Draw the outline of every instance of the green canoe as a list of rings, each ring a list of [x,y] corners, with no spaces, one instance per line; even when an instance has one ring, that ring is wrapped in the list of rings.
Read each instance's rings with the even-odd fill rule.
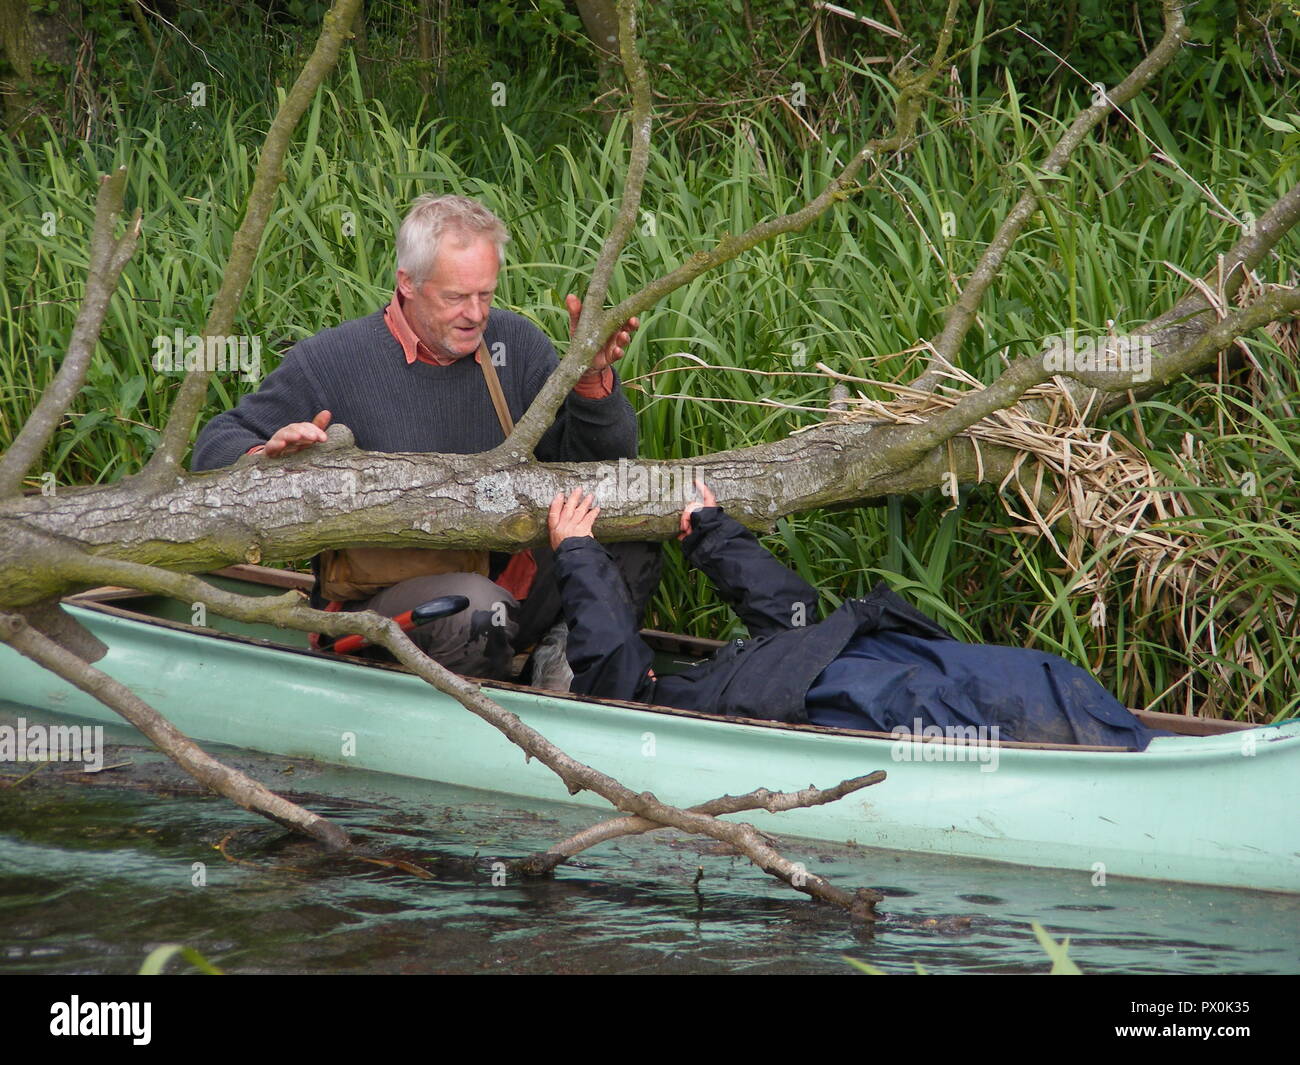
[[[1300,720],[1259,728],[1156,714],[1142,715],[1147,722],[1187,734],[1154,740],[1145,752],[1009,743],[992,747],[955,738],[905,739],[876,734],[718,719],[688,712],[582,699],[503,684],[484,686],[495,699],[577,759],[675,804],[688,805],[727,793],[827,785],[882,768],[887,780],[833,804],[775,815],[758,812],[743,815],[764,830],[806,838],[1069,870],[1088,877],[1134,877],[1300,893]],[[68,600],[69,609],[111,648],[98,667],[128,685],[194,739],[521,796],[607,807],[597,796],[570,796],[558,779],[461,706],[399,668],[313,652],[299,635],[210,619],[225,631],[194,627],[182,605],[123,591],[98,591]],[[88,696],[0,644],[0,699],[83,718],[120,723],[118,717]],[[255,567],[236,567],[220,583],[244,592],[276,592],[301,578]],[[684,658],[702,642],[661,636],[661,646]]]

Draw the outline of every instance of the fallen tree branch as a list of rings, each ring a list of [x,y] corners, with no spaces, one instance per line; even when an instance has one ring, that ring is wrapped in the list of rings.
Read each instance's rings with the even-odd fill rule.
[[[337,445],[283,458],[247,457],[223,470],[178,478],[168,490],[146,493],[129,480],[49,497],[31,496],[0,502],[0,606],[18,608],[68,592],[67,576],[40,563],[61,544],[137,562],[199,572],[266,558],[302,558],[338,546],[486,547],[514,551],[544,542],[546,513],[555,494],[581,484],[595,491],[603,511],[597,529],[602,541],[668,539],[676,535],[683,498],[678,490],[638,493],[628,483],[676,485],[689,496],[695,476],[704,476],[737,519],[757,530],[786,514],[838,503],[863,502],[943,484],[949,473],[966,483],[1001,480],[1016,458],[1011,449],[976,455],[960,431],[1019,400],[1026,391],[1051,375],[1040,360],[1025,357],[985,389],[973,390],[925,424],[825,424],[775,442],[683,461],[523,464],[496,451],[470,456],[377,454]],[[1297,288],[1278,288],[1210,325],[1177,323],[1154,334],[1150,381],[1138,382],[1138,370],[1086,371],[1054,375],[1078,406],[1103,413],[1215,362],[1217,353],[1241,335],[1296,312]],[[331,426],[331,442],[351,439],[342,427]]]
[[[688,808],[688,812],[715,817],[756,809],[777,812],[828,804],[864,788],[883,781],[887,776],[882,770],[850,779],[828,789],[819,789],[812,785],[797,792],[774,792],[761,788],[741,796],[724,796]],[[545,876],[581,851],[622,836],[641,834],[667,827],[661,823],[637,816],[614,819],[591,826],[517,863],[518,870],[529,876]]]
[[[650,792],[636,793],[613,778],[573,758],[480,691],[479,686],[447,670],[417,648],[393,620],[369,611],[330,612],[311,609],[298,591],[270,597],[243,596],[220,589],[196,577],[112,559],[95,558],[67,548],[57,549],[53,563],[79,583],[110,583],[150,591],[186,602],[202,602],[210,611],[242,622],[263,622],[297,630],[338,636],[359,633],[374,645],[384,647],[400,664],[498,730],[529,758],[535,758],[558,776],[572,795],[587,789],[607,800],[615,808],[659,825],[718,839],[735,846],[763,870],[816,899],[836,905],[860,920],[872,920],[878,895],[864,888],[850,894],[781,855],[763,835],[748,824],[721,821],[706,813],[683,810],[663,802]],[[825,791],[827,802],[875,781],[865,776]],[[92,671],[117,688],[114,694],[119,702],[134,695],[97,671]],[[724,811],[750,797],[717,799]],[[780,793],[769,793],[768,799],[778,807],[791,800]]]

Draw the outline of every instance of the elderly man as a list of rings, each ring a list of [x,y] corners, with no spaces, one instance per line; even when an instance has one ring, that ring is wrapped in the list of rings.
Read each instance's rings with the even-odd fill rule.
[[[491,306],[508,234],[502,222],[480,203],[458,196],[423,196],[414,203],[397,233],[396,291],[386,308],[305,339],[292,347],[258,390],[209,422],[196,440],[192,465],[196,471],[226,466],[250,451],[272,459],[324,442],[331,420],[348,425],[361,449],[383,452],[479,453],[498,445],[525,412],[559,361],[551,344],[537,327],[517,314]],[[416,643],[448,668],[482,677],[505,678],[514,651],[531,645],[557,617],[560,605],[545,550],[508,557],[477,550],[359,549],[326,552],[314,562],[318,580],[314,599],[344,609],[372,608],[391,617],[439,595],[464,594],[471,608],[412,631]],[[613,369],[638,325],[634,318],[610,339],[568,397],[535,451],[541,461],[599,461],[636,455],[636,420]],[[639,544],[623,555],[642,606],[658,580],[658,552]],[[572,330],[582,307],[572,294],[566,300]]]

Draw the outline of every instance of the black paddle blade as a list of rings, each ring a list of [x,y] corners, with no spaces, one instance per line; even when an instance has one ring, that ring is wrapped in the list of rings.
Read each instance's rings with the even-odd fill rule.
[[[413,625],[421,625],[434,620],[459,613],[469,606],[469,598],[463,595],[446,595],[431,600],[410,611]]]

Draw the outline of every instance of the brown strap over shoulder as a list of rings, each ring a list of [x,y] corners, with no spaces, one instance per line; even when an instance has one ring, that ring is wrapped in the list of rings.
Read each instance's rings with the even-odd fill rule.
[[[505,437],[509,437],[513,430],[514,423],[495,368],[488,351],[485,341],[481,341],[478,356],[490,396]]]

